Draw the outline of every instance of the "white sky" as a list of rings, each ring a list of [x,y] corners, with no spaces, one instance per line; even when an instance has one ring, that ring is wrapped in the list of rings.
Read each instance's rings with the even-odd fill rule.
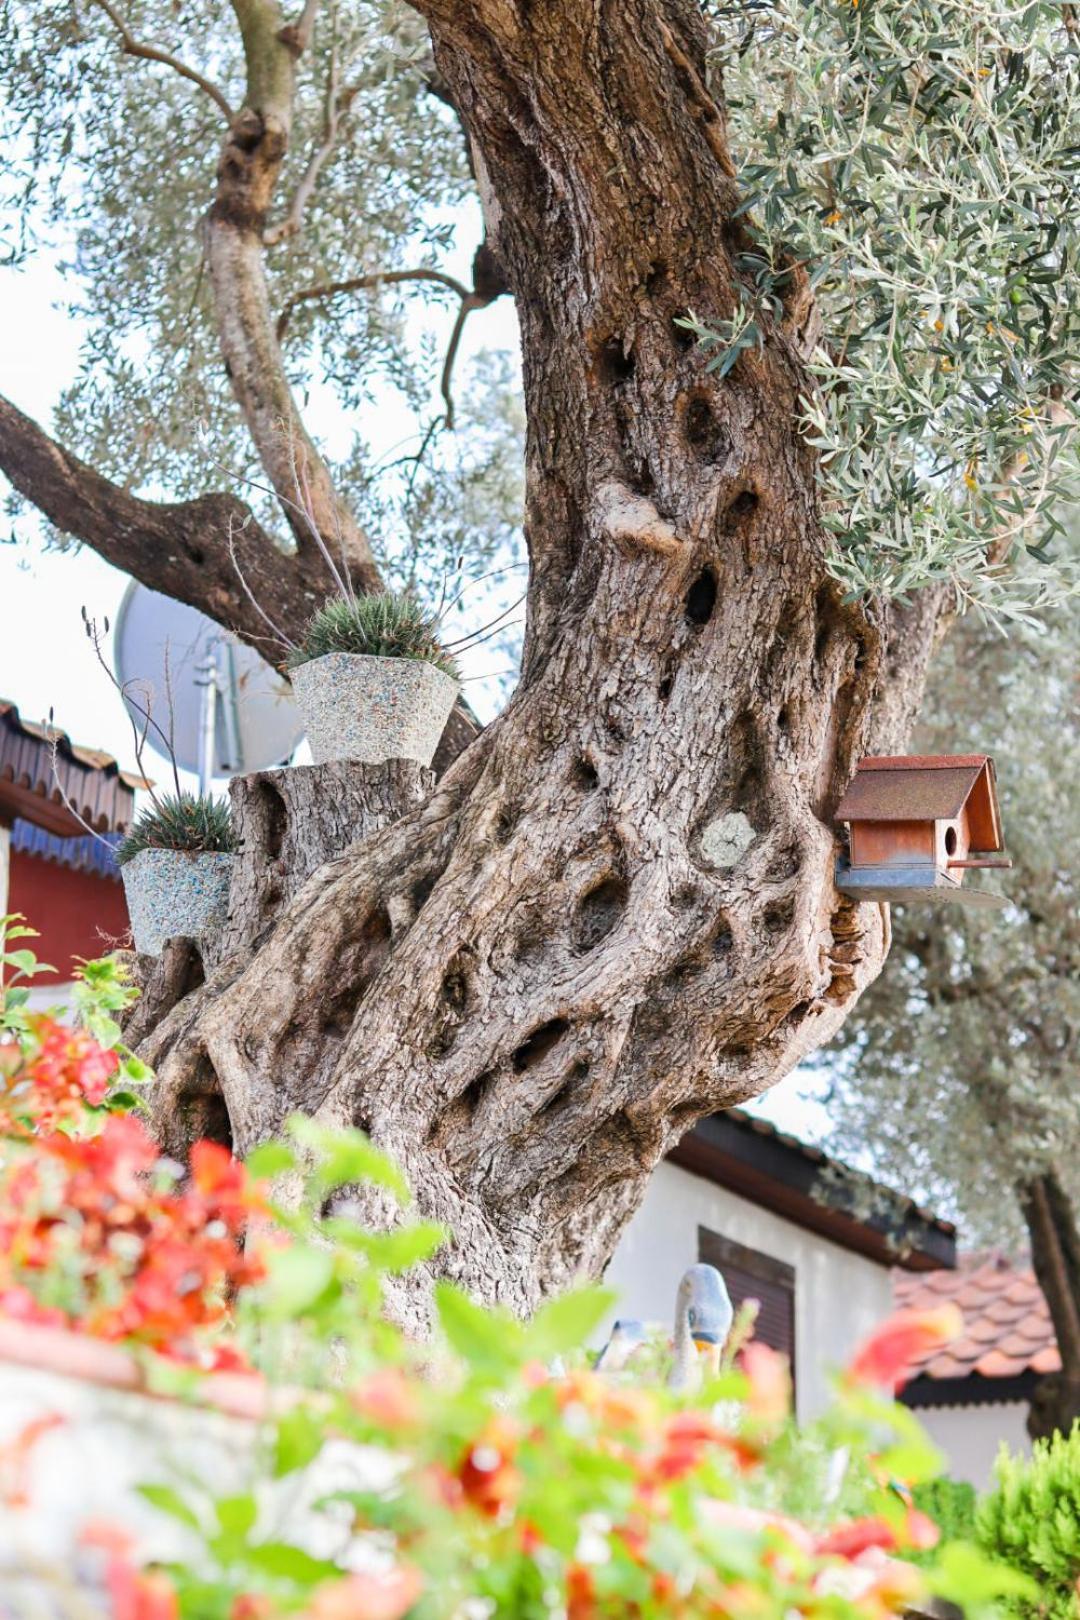
[[[130,727],[119,699],[106,679],[82,630],[81,606],[95,619],[114,621],[128,578],[87,548],[64,554],[25,538],[33,533],[33,519],[19,519],[20,545],[0,545],[0,696],[15,702],[26,719],[40,722],[54,709],[57,724],[79,743],[111,751],[127,769],[135,766]],[[63,279],[44,255],[27,270],[0,269],[0,305],[5,313],[0,363],[0,390],[25,412],[49,428],[53,408],[77,369],[82,331],[57,305],[64,299]],[[788,1131],[811,1140],[820,1140],[828,1126],[827,1112],[817,1099],[824,1080],[810,1071],[796,1072],[754,1107]],[[512,303],[506,298],[468,322],[458,362],[461,371],[480,348],[518,347]],[[376,406],[362,428],[377,453],[416,430],[407,409],[390,395]],[[461,230],[462,250],[448,258],[446,268],[467,280],[474,230]],[[491,714],[491,697],[479,679],[467,687],[469,698],[486,719]],[[332,439],[341,424],[317,413],[310,421],[315,433]],[[493,667],[481,646],[466,669],[468,675]]]

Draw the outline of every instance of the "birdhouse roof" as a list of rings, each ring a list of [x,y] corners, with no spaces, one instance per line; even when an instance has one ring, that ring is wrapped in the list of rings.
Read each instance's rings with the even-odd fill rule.
[[[967,806],[973,847],[989,853],[1003,849],[993,761],[989,755],[958,756],[875,756],[862,759],[835,812],[838,820],[898,822],[952,820]]]

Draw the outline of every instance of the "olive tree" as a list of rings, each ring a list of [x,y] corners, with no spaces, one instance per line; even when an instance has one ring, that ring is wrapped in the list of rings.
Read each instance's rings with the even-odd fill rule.
[[[525,412],[523,529],[529,567],[521,678],[503,713],[481,733],[460,709],[443,743],[439,782],[297,887],[289,885],[290,827],[314,826],[346,798],[340,773],[295,777],[261,824],[288,902],[256,918],[200,985],[178,967],[139,1030],[158,1069],[162,1129],[201,1114],[243,1152],[297,1107],[363,1127],[404,1161],[425,1210],[456,1233],[438,1263],[482,1295],[524,1309],[577,1273],[601,1269],[660,1155],[700,1115],[761,1093],[840,1026],[889,948],[888,909],[853,903],[835,891],[832,810],[860,755],[903,748],[935,644],[960,607],[1014,619],[1049,594],[1046,552],[1072,418],[1078,69],[1072,8],[1019,0],[724,7],[698,0],[338,0],[50,5],[8,0],[3,32],[26,241],[42,217],[76,222],[87,364],[51,436],[7,405],[0,412],[0,463],[17,490],[65,532],[265,646],[265,615],[291,635],[330,588],[323,547],[344,558],[358,589],[377,589],[394,548],[373,531],[363,442],[335,459],[305,424],[304,395],[330,389],[351,422],[387,376],[424,408],[434,356],[411,342],[402,296],[446,294],[459,321],[508,291],[520,320]],[[474,400],[472,425],[444,401],[432,456],[478,435],[469,521],[470,546],[508,519],[510,432],[482,439],[500,409]],[[485,224],[469,287],[439,269],[448,214],[477,196]]]
[[[1080,1413],[1080,1231],[1076,1212],[1080,1189],[1080,1104],[1076,1086],[1080,1032],[1080,832],[1074,799],[1080,761],[1080,638],[1075,614],[1057,613],[1041,635],[1023,630],[1009,643],[967,627],[955,635],[934,671],[919,740],[932,750],[946,746],[958,727],[978,727],[999,759],[1004,827],[1015,866],[1003,884],[1010,906],[997,918],[974,912],[927,913],[913,907],[896,913],[890,966],[847,1023],[829,1109],[841,1149],[870,1149],[883,1173],[958,1210],[968,1242],[1028,1248],[1051,1312],[1063,1365],[1061,1374],[1043,1380],[1031,1416],[1035,1433],[1068,1428]]]

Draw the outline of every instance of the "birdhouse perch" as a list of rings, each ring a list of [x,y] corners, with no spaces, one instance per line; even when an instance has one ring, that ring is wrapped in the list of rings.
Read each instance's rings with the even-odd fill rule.
[[[986,755],[864,757],[837,808],[836,819],[848,825],[849,849],[837,859],[836,888],[857,900],[949,901],[984,907],[1003,906],[1005,898],[987,891],[962,888],[965,871],[974,868],[1008,868],[1013,863],[1006,857],[998,858],[1004,850],[993,760]]]

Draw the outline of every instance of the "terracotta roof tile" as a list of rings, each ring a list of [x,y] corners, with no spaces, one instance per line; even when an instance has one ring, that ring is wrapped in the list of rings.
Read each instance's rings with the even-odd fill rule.
[[[948,1299],[956,1304],[964,1315],[964,1335],[946,1348],[912,1362],[905,1375],[908,1380],[917,1377],[940,1380],[969,1378],[1008,1379],[1031,1371],[1039,1374],[1059,1370],[1060,1361],[1047,1305],[1032,1270],[1014,1266],[998,1253],[963,1255],[957,1270],[920,1273],[894,1271],[894,1298],[899,1309],[932,1309]]]

